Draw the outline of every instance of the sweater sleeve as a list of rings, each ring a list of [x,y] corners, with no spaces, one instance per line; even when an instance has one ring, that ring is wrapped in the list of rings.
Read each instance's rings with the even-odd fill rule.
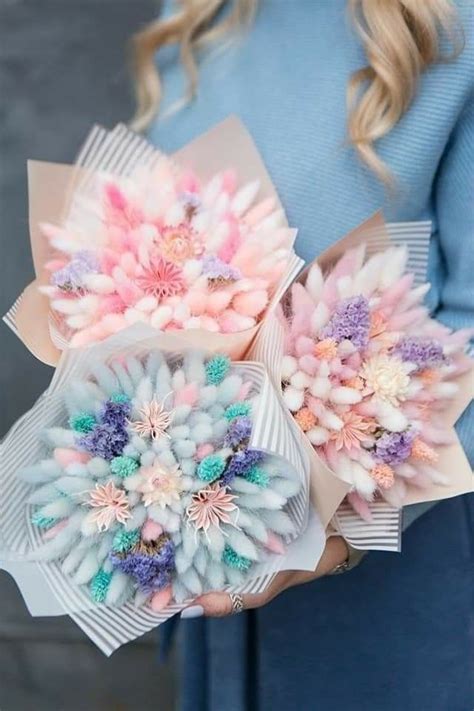
[[[465,107],[455,128],[443,157],[434,188],[435,206],[437,219],[438,237],[443,259],[444,272],[439,295],[439,306],[434,315],[439,320],[451,328],[474,328],[474,202],[473,198],[474,176],[474,95]],[[474,461],[474,408],[472,402],[457,423],[456,429],[472,465]]]
[[[456,329],[474,326],[474,201],[473,197],[474,177],[474,97],[470,98],[454,130],[442,160],[434,188],[434,193],[438,232],[437,236],[443,256],[444,270],[439,297],[439,305],[433,316],[448,326]],[[472,467],[474,463],[474,407],[472,402],[458,421],[456,429]],[[403,507],[403,531],[417,519],[439,502],[430,501]]]

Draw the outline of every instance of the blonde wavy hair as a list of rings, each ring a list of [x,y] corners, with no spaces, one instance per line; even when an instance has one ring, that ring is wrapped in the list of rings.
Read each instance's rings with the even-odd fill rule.
[[[445,32],[450,40],[454,55],[461,50],[459,35],[455,32],[456,18],[455,8],[450,0],[348,0],[353,22],[365,50],[368,65],[355,72],[349,80],[347,90],[348,116],[348,139],[367,166],[386,184],[393,180],[388,169],[375,150],[376,141],[391,131],[409,107],[415,94],[420,74],[431,64],[440,60],[440,33]],[[197,54],[199,50],[251,27],[259,0],[179,0],[179,9],[166,20],[156,19],[133,36],[134,69],[136,81],[137,111],[132,124],[137,131],[147,127],[159,109],[162,96],[162,84],[155,60],[156,51],[166,45],[179,45],[180,57],[188,82],[186,99],[190,100],[195,95],[198,83]],[[218,17],[224,8],[229,10]]]

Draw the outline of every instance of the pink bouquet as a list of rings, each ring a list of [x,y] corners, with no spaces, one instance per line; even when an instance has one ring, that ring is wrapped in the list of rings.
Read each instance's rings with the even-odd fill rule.
[[[449,472],[440,465],[440,448],[452,442],[452,423],[446,411],[460,396],[457,379],[472,366],[465,352],[470,334],[467,330],[454,332],[430,318],[422,300],[430,285],[413,286],[414,273],[406,272],[408,253],[406,246],[390,247],[367,258],[364,244],[346,250],[325,275],[317,262],[313,263],[301,281],[292,285],[289,298],[283,303],[285,339],[281,375],[284,402],[322,461],[341,479],[349,485],[348,501],[363,519],[371,520],[370,502],[382,498],[397,508],[410,502],[410,490],[427,490],[426,499],[432,499],[430,487],[450,484]]]
[[[96,342],[140,321],[161,331],[180,330],[206,332],[191,344],[228,352],[234,357],[242,356],[255,335],[257,326],[290,282],[301,262],[292,251],[296,231],[289,229],[281,204],[251,139],[237,120],[231,118],[171,157],[164,155],[120,125],[111,132],[94,128],[74,168],[36,164],[30,165],[30,221],[33,255],[38,279],[20,300],[17,312],[6,318],[35,353],[45,360],[56,360],[47,353],[49,335],[56,348],[79,347]],[[217,340],[209,342],[209,334],[217,334]],[[42,191],[43,184],[49,184],[51,190]]]

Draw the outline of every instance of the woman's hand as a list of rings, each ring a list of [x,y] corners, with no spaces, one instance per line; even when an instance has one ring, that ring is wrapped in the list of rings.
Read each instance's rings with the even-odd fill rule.
[[[294,586],[310,582],[317,578],[325,576],[348,559],[348,549],[343,537],[335,536],[328,539],[322,556],[315,571],[284,571],[277,574],[272,582],[264,592],[259,594],[242,594],[244,609],[251,609],[258,608],[266,604],[283,591]],[[182,611],[181,618],[194,618],[203,615],[210,617],[222,617],[232,613],[232,604],[229,593],[207,593],[195,599],[193,605]]]

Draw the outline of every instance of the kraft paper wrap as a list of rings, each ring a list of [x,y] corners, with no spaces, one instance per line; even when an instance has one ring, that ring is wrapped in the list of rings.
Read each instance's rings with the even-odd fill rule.
[[[45,222],[61,225],[68,215],[75,198],[76,191],[80,191],[84,180],[89,180],[94,172],[86,165],[67,165],[34,161],[28,161],[29,221],[31,248],[36,278],[24,291],[9,315],[4,319],[12,326],[28,349],[40,360],[49,365],[57,366],[62,348],[67,347],[67,335],[60,332],[58,315],[50,311],[48,298],[39,292],[38,286],[49,283],[49,274],[43,266],[56,255],[38,226]],[[178,165],[191,169],[205,182],[216,173],[229,168],[235,170],[242,184],[259,179],[261,186],[257,199],[274,198],[277,208],[283,209],[275,188],[251,137],[238,118],[230,117],[193,141],[172,156]],[[212,333],[201,330],[186,331],[188,347],[204,347],[211,352],[226,352],[234,359],[243,358],[261,326],[261,322],[245,332],[226,334]],[[266,314],[270,314],[278,302],[280,297],[302,266],[302,262],[293,252],[286,272],[267,307]],[[289,228],[285,219],[288,235],[287,245],[292,249],[297,231]],[[122,127],[127,139],[133,135]],[[143,145],[151,150],[144,140]]]

